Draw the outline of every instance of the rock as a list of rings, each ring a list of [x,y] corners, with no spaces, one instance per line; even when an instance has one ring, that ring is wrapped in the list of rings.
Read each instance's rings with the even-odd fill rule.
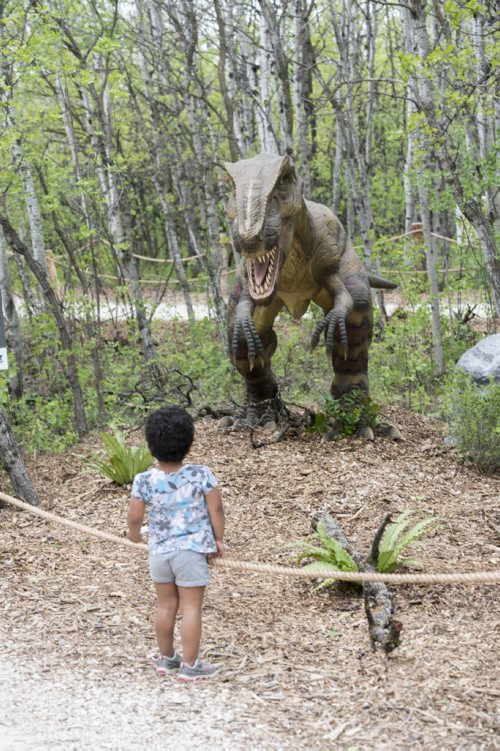
[[[500,383],[500,333],[486,337],[462,355],[457,363],[457,367],[470,374],[477,385],[487,385],[492,376],[495,381]]]

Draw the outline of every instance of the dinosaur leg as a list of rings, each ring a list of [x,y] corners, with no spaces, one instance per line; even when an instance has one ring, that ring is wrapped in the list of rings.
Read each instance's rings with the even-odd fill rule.
[[[372,313],[370,305],[362,308],[355,308],[346,319],[346,330],[348,345],[346,350],[341,341],[339,329],[335,331],[332,355],[332,363],[334,371],[334,376],[331,388],[331,393],[334,398],[339,399],[354,389],[359,389],[368,395],[369,391],[368,374],[368,352],[372,336]]]
[[[352,311],[346,320],[346,329],[348,344],[346,351],[340,340],[340,333],[335,332],[332,360],[334,376],[331,388],[331,393],[334,398],[341,400],[347,394],[357,388],[367,395],[369,394],[368,367],[368,352],[372,337],[372,313],[371,306],[360,306]],[[378,422],[374,429],[376,434],[385,436],[397,441],[403,439],[399,430],[396,426],[386,422]],[[361,424],[358,430],[358,435],[365,438],[373,439],[374,435],[372,428],[367,425]]]
[[[264,351],[262,356],[252,365],[248,358],[248,354],[245,342],[241,342],[236,355],[232,357],[233,364],[245,380],[247,411],[247,422],[253,425],[261,421],[265,424],[276,420],[280,406],[280,401],[278,395],[278,383],[271,367],[271,360],[277,346],[277,336],[272,328],[260,334],[260,338]]]

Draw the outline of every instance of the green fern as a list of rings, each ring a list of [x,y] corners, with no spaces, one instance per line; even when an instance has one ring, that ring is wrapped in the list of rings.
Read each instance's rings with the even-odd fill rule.
[[[411,563],[419,563],[418,559],[407,557],[401,557],[402,553],[409,545],[436,528],[436,520],[433,518],[424,518],[409,528],[414,511],[408,510],[399,515],[392,523],[388,525],[383,534],[379,544],[379,554],[377,568],[380,573],[392,573],[399,565]]]
[[[149,451],[145,446],[139,447],[127,447],[121,434],[117,430],[113,434],[103,433],[101,435],[107,457],[103,458],[98,457],[92,465],[97,471],[108,477],[114,482],[119,485],[125,485],[131,483],[136,474],[147,470],[153,462],[153,457]]]
[[[314,572],[316,570],[327,570],[331,571],[333,575],[340,571],[357,572],[358,568],[354,560],[338,542],[329,536],[323,523],[319,522],[316,532],[311,538],[314,542],[319,542],[319,545],[309,541],[295,541],[285,546],[288,548],[297,548],[301,551],[298,556],[297,560],[301,562],[306,559],[313,559],[313,561],[305,565],[304,569]],[[336,581],[335,575],[322,581],[318,588],[327,587]]]

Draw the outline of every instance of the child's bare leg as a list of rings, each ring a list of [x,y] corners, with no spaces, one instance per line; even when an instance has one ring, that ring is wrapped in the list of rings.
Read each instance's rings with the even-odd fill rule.
[[[180,606],[180,611],[182,615],[181,628],[181,638],[183,653],[183,661],[191,666],[195,662],[198,656],[201,634],[202,623],[201,614],[203,598],[205,590],[204,586],[198,587],[178,587]]]
[[[157,595],[157,610],[155,622],[155,629],[158,646],[161,655],[171,657],[174,653],[173,640],[175,621],[176,616],[179,606],[179,593],[176,585],[172,583],[155,583],[155,587]]]

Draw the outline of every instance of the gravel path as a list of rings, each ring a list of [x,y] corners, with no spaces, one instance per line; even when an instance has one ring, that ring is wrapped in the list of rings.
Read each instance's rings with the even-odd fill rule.
[[[117,672],[108,677],[94,674],[86,678],[74,672],[60,670],[54,674],[36,658],[29,664],[19,655],[15,657],[2,646],[0,650],[0,748],[4,751],[39,751],[97,749],[121,749],[146,748],[150,751],[175,747],[176,751],[209,748],[240,750],[254,748],[285,748],[287,744],[267,723],[255,708],[255,698],[249,691],[247,697],[239,696],[236,709],[230,698],[230,689],[208,684],[182,686],[171,677],[160,680],[153,676],[152,681],[134,680]],[[251,741],[242,734],[235,734],[233,728],[228,739],[227,729],[236,714],[239,721],[247,712],[252,734]]]

